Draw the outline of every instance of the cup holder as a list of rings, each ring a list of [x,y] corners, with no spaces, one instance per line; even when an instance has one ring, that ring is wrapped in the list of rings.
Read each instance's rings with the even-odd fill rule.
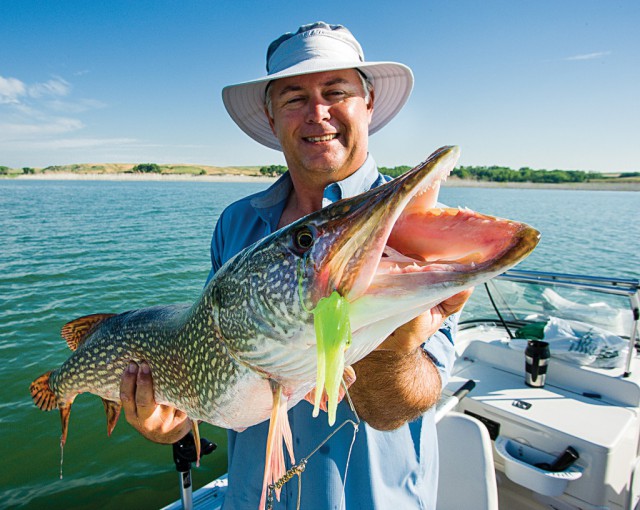
[[[506,476],[514,482],[543,495],[550,496],[559,496],[564,492],[569,482],[582,477],[582,469],[574,465],[569,466],[565,471],[549,471],[539,468],[535,464],[552,464],[555,456],[500,435],[495,441],[495,447],[497,452],[504,461]]]

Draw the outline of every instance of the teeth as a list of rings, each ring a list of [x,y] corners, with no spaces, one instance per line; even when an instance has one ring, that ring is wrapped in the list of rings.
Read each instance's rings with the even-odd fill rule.
[[[337,137],[337,134],[327,134],[329,135],[325,135],[317,137],[306,137],[306,140],[310,142],[323,142],[332,140]]]

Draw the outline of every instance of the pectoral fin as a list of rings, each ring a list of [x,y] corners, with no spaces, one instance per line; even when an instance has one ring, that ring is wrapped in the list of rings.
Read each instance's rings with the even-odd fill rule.
[[[261,509],[265,507],[267,486],[279,480],[286,472],[283,446],[283,442],[286,445],[292,465],[296,463],[293,452],[292,436],[287,413],[287,409],[288,397],[283,394],[282,387],[271,380],[271,386],[273,397],[273,404],[269,427],[266,450],[263,486],[260,504]],[[280,495],[280,489],[276,487],[276,496],[279,501]]]

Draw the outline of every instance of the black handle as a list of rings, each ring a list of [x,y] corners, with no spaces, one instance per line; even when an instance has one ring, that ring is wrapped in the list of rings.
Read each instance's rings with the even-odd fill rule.
[[[458,400],[462,400],[470,391],[474,389],[476,385],[475,381],[470,379],[455,391],[452,396],[457,398]]]
[[[190,431],[187,435],[177,442],[173,443],[173,456],[177,472],[188,472],[191,468],[191,463],[197,461],[197,456],[194,437]],[[216,444],[204,438],[200,438],[200,442],[201,456],[207,455],[211,453],[217,448]]]
[[[569,446],[563,453],[550,464],[546,463],[539,463],[535,466],[547,471],[554,472],[559,472],[564,471],[570,467],[573,463],[579,459],[579,454],[573,447]]]

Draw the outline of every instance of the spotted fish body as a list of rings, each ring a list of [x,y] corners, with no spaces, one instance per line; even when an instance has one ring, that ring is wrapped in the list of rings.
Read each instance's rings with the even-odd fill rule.
[[[63,336],[75,352],[60,368],[35,379],[30,388],[34,401],[42,410],[60,409],[65,440],[70,407],[77,394],[87,391],[102,396],[111,432],[119,415],[119,381],[130,360],[148,362],[152,370],[156,403],[171,405],[187,413],[190,418],[239,430],[271,418],[266,454],[264,487],[278,478],[284,471],[283,442],[293,457],[286,411],[314,388],[318,371],[313,310],[334,292],[347,308],[351,332],[349,349],[339,352],[327,356],[327,379],[335,380],[336,371],[365,357],[399,326],[452,295],[487,280],[513,266],[532,251],[539,239],[537,230],[517,222],[489,217],[468,210],[435,208],[439,183],[452,169],[460,153],[456,147],[445,147],[405,175],[359,196],[343,200],[307,216],[265,238],[237,254],[217,272],[195,304],[148,308],[116,315],[97,315],[76,319],[63,328]],[[330,415],[337,402],[329,402]]]

